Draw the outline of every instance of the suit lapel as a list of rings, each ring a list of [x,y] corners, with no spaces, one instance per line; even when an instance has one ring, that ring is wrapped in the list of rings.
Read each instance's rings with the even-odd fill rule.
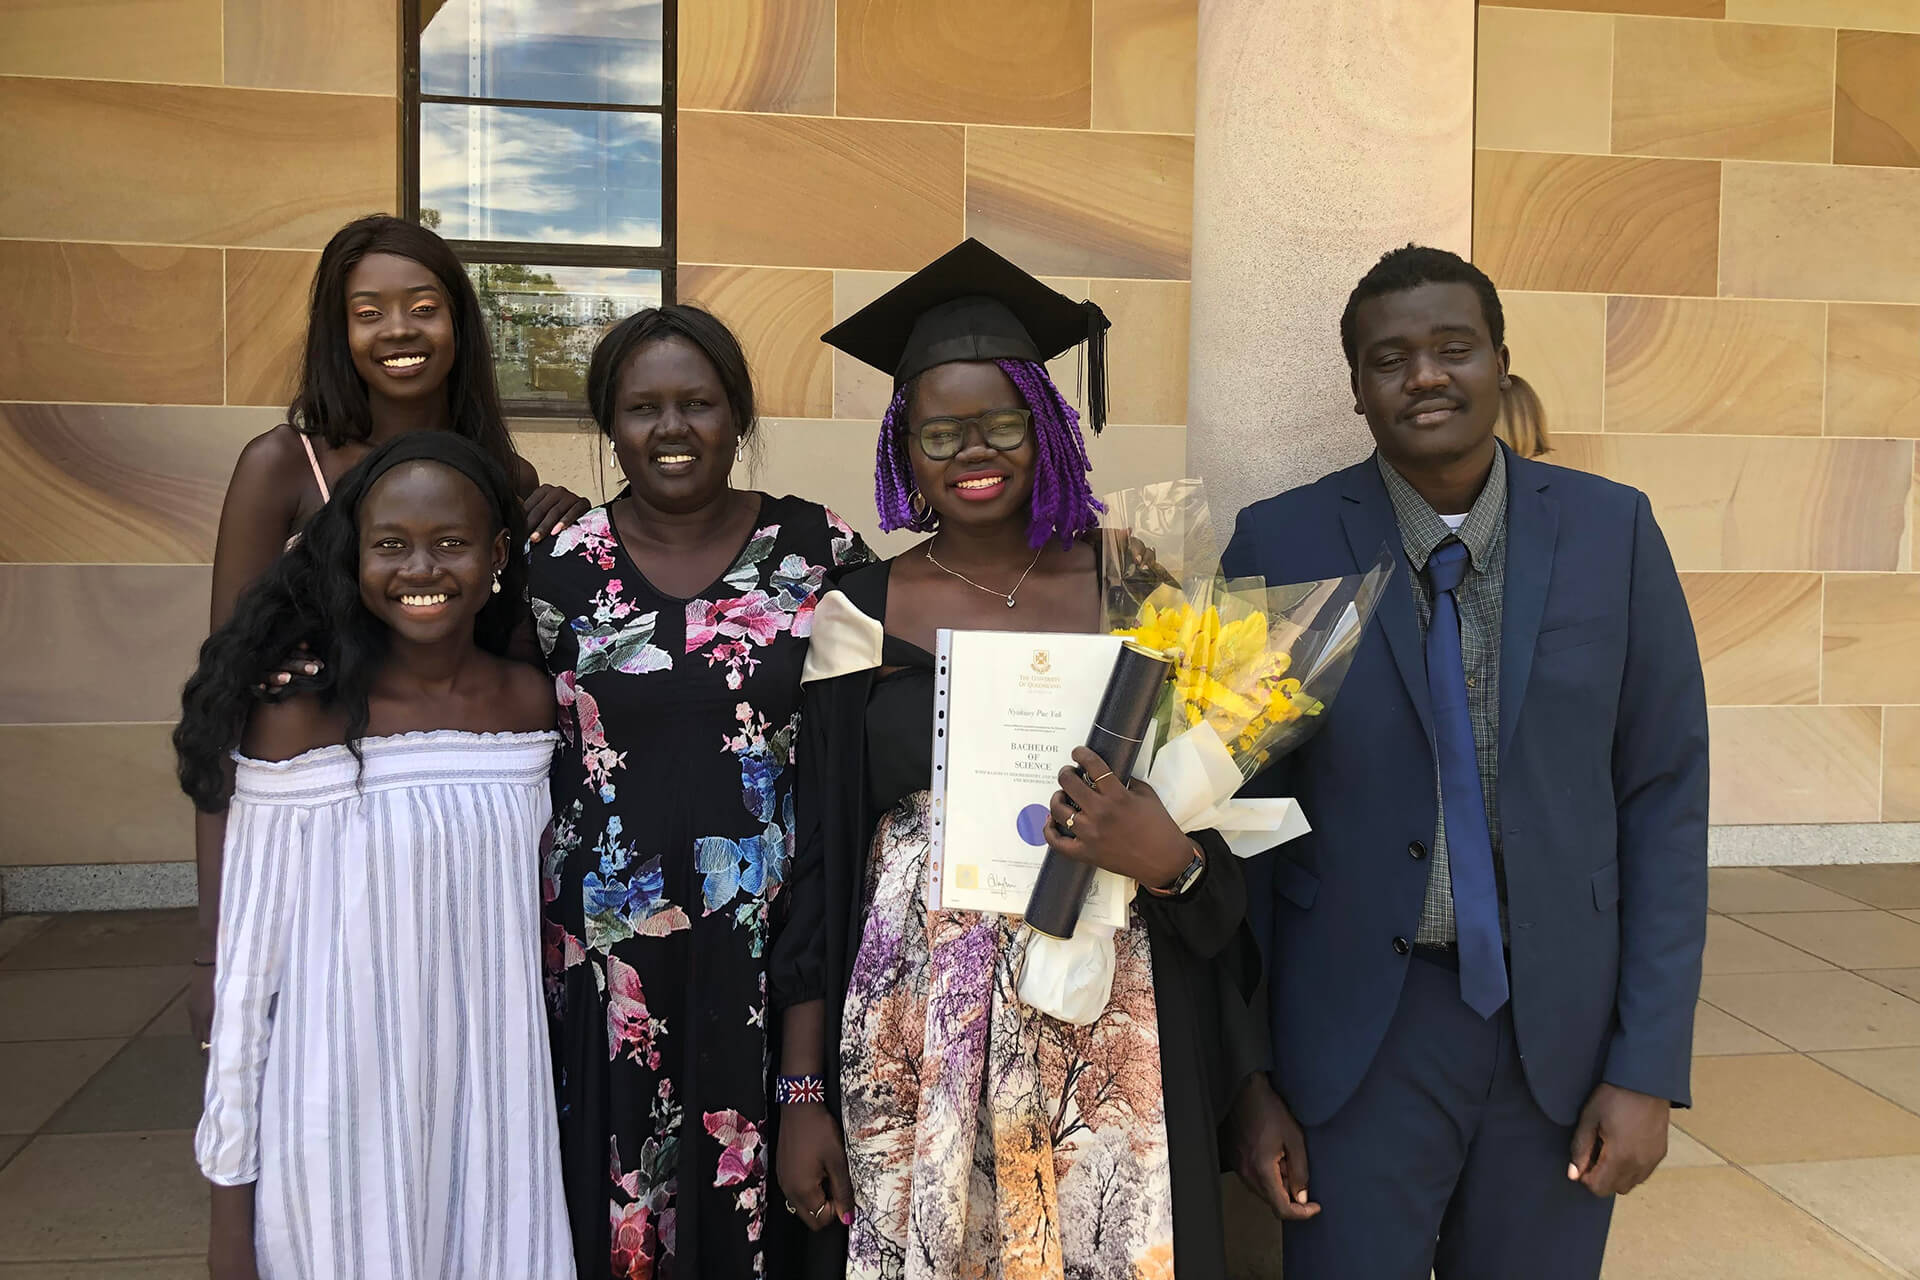
[[[1500,712],[1499,717],[1500,758],[1503,763],[1526,693],[1536,641],[1541,624],[1551,576],[1557,531],[1557,505],[1548,492],[1551,471],[1511,455],[1507,542],[1501,644]]]
[[[1392,505],[1374,461],[1370,460],[1348,470],[1341,511],[1342,523],[1358,570],[1364,572],[1375,564],[1384,546],[1392,554],[1394,577],[1385,586],[1377,613],[1395,662],[1429,741],[1434,737],[1424,653],[1409,587],[1401,585],[1409,571]]]

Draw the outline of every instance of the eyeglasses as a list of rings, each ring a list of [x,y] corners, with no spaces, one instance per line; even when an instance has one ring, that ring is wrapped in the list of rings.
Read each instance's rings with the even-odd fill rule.
[[[935,417],[909,429],[924,456],[932,461],[950,460],[964,448],[969,436],[969,428],[977,426],[987,446],[999,452],[1008,452],[1020,447],[1028,438],[1032,416],[1031,411],[1024,409],[995,410],[970,418]]]

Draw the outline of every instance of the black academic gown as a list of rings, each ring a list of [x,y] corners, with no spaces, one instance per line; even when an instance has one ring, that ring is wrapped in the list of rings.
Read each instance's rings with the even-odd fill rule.
[[[825,1000],[828,1107],[839,1114],[840,1030],[849,974],[861,941],[868,852],[878,822],[897,800],[931,785],[932,657],[919,647],[887,635],[875,664],[805,685],[797,750],[796,851],[777,910],[769,970],[771,1002],[779,1010],[814,999]],[[1245,886],[1239,861],[1213,831],[1192,833],[1208,854],[1208,871],[1185,899],[1168,900],[1141,893],[1136,902],[1151,942],[1172,1191],[1176,1274],[1183,1280],[1225,1280],[1218,1130],[1242,1081],[1269,1064],[1259,948],[1245,918]],[[890,562],[854,567],[836,576],[836,586],[868,619],[884,623]],[[821,1280],[845,1276],[845,1231],[836,1224],[812,1238],[807,1275]]]

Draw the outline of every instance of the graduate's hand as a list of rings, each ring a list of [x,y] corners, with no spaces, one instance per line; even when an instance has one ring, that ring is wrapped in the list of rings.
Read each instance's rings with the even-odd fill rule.
[[[836,1222],[843,1226],[852,1225],[854,1200],[841,1130],[823,1103],[788,1103],[781,1108],[775,1176],[787,1206],[809,1230],[817,1232]]]
[[[1649,1178],[1667,1153],[1671,1105],[1669,1101],[1605,1083],[1598,1086],[1584,1107],[1575,1130],[1567,1176],[1600,1197],[1627,1194]]]
[[[535,488],[524,501],[530,542],[537,543],[560,532],[590,510],[592,505],[587,499],[578,496],[561,486],[542,484]]]
[[[1138,777],[1124,788],[1099,755],[1082,745],[1071,755],[1077,767],[1064,768],[1058,776],[1062,788],[1053,795],[1050,806],[1051,820],[1044,833],[1048,847],[1062,856],[1128,877],[1151,889],[1164,888],[1179,878],[1193,862],[1196,847],[1174,822],[1151,787]]]
[[[1264,1074],[1257,1073],[1246,1082],[1227,1120],[1228,1153],[1241,1180],[1284,1221],[1303,1221],[1318,1215],[1321,1207],[1309,1199],[1306,1145],[1303,1132]]]
[[[210,1041],[214,1007],[215,967],[211,965],[196,965],[193,969],[188,990],[188,1014],[191,1034],[199,1044]]]

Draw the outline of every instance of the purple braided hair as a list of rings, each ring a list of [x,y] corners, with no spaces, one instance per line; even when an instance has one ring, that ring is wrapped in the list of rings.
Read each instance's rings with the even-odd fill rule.
[[[1055,535],[1065,547],[1094,529],[1104,507],[1094,496],[1087,478],[1091,470],[1077,411],[1066,401],[1042,365],[1028,361],[1004,359],[994,361],[1014,384],[1032,414],[1036,455],[1027,542],[1036,550]],[[906,529],[928,533],[938,527],[938,516],[927,506],[917,513],[912,502],[917,490],[908,453],[908,414],[915,381],[909,380],[898,387],[883,418],[876,453],[875,503],[883,531]]]

